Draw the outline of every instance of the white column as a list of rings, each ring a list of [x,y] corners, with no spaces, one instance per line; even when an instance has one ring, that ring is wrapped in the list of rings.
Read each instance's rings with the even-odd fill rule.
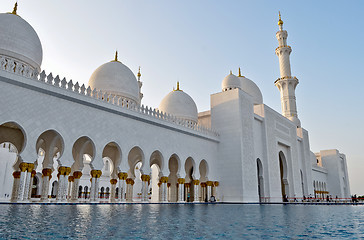
[[[161,195],[160,202],[168,202],[168,186],[167,188],[168,181],[168,177],[163,176],[163,177],[160,178],[161,183],[160,187]]]
[[[97,178],[93,177],[91,179],[90,195],[90,201],[92,202],[96,200],[96,189],[95,191],[96,183],[96,179]]]
[[[28,185],[28,187],[26,187],[26,188],[28,192],[26,200],[30,201],[31,199],[32,189],[34,176],[36,173],[36,172],[32,170],[33,171],[28,172],[27,175],[29,174],[29,183],[27,184],[26,182],[26,186]]]
[[[49,185],[52,171],[52,169],[46,168],[42,170],[43,175],[42,176],[42,182],[41,197],[41,201],[43,201],[47,202],[48,200]]]
[[[93,202],[97,202],[99,199],[99,178],[100,178],[102,174],[101,170],[91,170],[91,178],[92,176],[91,182],[90,197],[90,201]]]
[[[71,168],[63,166],[62,166],[58,168],[58,187],[56,200],[58,201],[62,201],[66,200],[67,188],[67,177],[71,170]]]
[[[17,194],[17,199],[18,201],[22,201],[24,196],[25,182],[26,176],[26,172],[29,164],[24,162],[20,164],[19,167],[21,171],[20,176]]]
[[[131,202],[133,201],[133,190],[134,180],[130,178],[126,179],[126,201]]]
[[[193,180],[194,194],[194,202],[199,202],[200,200],[200,196],[199,192],[200,194],[199,184],[200,184],[199,180]]]
[[[184,187],[185,179],[183,178],[178,178],[178,200],[176,201],[181,202],[185,202],[184,199]]]
[[[206,185],[207,183],[207,201],[210,201],[212,194],[212,190],[213,182],[211,181],[207,181]]]
[[[142,202],[148,202],[149,198],[148,197],[148,185],[149,187],[150,176],[148,175],[143,175],[141,176],[142,182],[142,199],[141,197]]]
[[[71,200],[72,187],[72,183],[74,180],[73,176],[69,176],[68,179],[67,195],[67,200]]]
[[[82,175],[82,172],[80,171],[75,171],[73,174],[74,181],[73,182],[72,190],[71,197],[72,195],[71,200],[74,201],[78,201],[78,195],[80,179]]]
[[[64,184],[65,176],[60,174],[59,172],[58,179],[58,186],[56,199],[57,201],[61,201],[62,197]]]
[[[112,179],[110,180],[111,186],[110,193],[109,202],[115,202],[116,189],[117,179]]]
[[[15,171],[13,174],[14,179],[13,183],[11,199],[12,202],[16,202],[18,198],[18,193],[20,181],[20,177],[21,173],[20,171]]]
[[[31,183],[32,177],[32,173],[31,171],[29,172],[30,171],[26,172],[25,177],[24,190],[23,201],[27,201],[30,200],[31,189],[32,189],[31,186],[30,181]]]

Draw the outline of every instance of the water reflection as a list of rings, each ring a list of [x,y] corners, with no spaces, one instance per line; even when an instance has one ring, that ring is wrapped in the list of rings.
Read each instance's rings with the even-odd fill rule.
[[[156,204],[144,205],[134,204],[132,205],[67,205],[63,206],[51,205],[0,205],[0,239],[62,239],[104,239],[108,238],[119,239],[213,239],[275,238],[335,238],[339,239],[346,238],[359,238],[364,237],[364,206],[315,206],[257,205],[162,205]]]

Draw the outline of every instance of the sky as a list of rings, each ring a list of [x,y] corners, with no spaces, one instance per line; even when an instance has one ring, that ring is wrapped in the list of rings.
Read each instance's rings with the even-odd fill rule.
[[[255,82],[263,93],[263,103],[281,113],[279,90],[274,86],[274,82],[279,76],[279,63],[274,51],[278,45],[275,35],[278,30],[278,11],[281,11],[284,29],[288,31],[288,44],[292,47],[291,60],[292,75],[297,77],[300,82],[296,89],[297,109],[303,127],[309,131],[311,150],[315,152],[325,149],[336,149],[346,154],[352,194],[364,195],[364,189],[362,177],[364,170],[364,126],[364,113],[363,109],[364,97],[364,43],[364,1],[357,0],[347,1],[303,1],[289,0],[285,1],[203,0],[160,0],[156,1],[138,0],[79,1],[64,0],[60,1],[38,0],[29,1],[18,0],[18,14],[30,23],[36,31],[41,40],[43,48],[43,58],[42,69],[49,73],[86,84],[92,73],[96,68],[114,58],[115,50],[119,52],[119,60],[130,68],[136,74],[141,65],[144,98],[142,104],[157,108],[160,102],[173,88],[179,80],[181,88],[195,100],[199,111],[204,111],[210,109],[210,94],[221,91],[221,82],[231,69],[237,75],[238,67],[242,68],[242,74]],[[0,12],[12,11],[15,0],[3,0],[0,6]]]

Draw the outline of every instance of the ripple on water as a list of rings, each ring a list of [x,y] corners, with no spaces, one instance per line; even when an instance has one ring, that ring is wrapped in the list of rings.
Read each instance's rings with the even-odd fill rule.
[[[156,204],[146,205],[131,204],[133,205],[0,205],[0,239],[7,239],[140,239],[274,239],[278,238],[287,239],[327,238],[334,239],[351,238],[364,238],[364,206],[351,206],[281,205],[227,205],[223,204],[209,205],[160,205]]]

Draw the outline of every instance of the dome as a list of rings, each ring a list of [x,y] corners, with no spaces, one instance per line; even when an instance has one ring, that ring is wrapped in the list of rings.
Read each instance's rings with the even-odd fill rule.
[[[222,82],[222,91],[225,91],[237,88],[241,89],[241,82],[237,76],[235,76],[230,70],[230,74],[226,76]]]
[[[120,62],[116,60],[106,63],[97,68],[92,74],[89,80],[88,84],[92,89],[96,88],[98,90],[119,96],[127,98],[134,101],[138,104],[140,102],[139,91],[139,86],[136,78],[132,71],[126,66]]]
[[[256,104],[263,104],[263,98],[260,90],[256,84],[251,80],[245,77],[240,75],[238,78],[240,79],[242,87],[242,90],[247,93],[253,97],[253,103]]]
[[[177,90],[175,90],[171,92],[165,97],[164,97],[159,106],[159,110],[166,113],[170,114],[178,118],[180,118],[191,121],[197,123],[198,119],[198,114],[197,107],[193,99],[187,94],[181,90],[179,89],[179,85],[177,85]]]
[[[0,13],[0,55],[7,56],[13,58],[30,65],[31,67],[40,71],[40,67],[42,62],[42,55],[43,55],[41,42],[37,34],[30,24],[23,19],[19,16],[15,14],[11,13]],[[14,8],[14,13],[16,13],[16,8]]]

